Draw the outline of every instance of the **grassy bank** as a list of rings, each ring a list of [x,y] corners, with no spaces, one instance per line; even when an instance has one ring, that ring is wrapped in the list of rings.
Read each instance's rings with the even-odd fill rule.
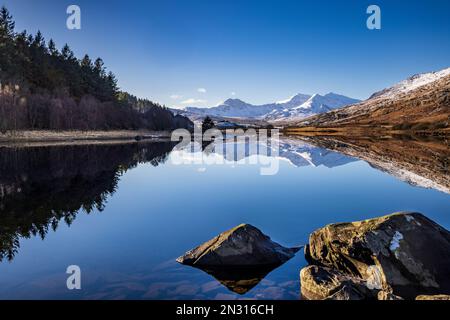
[[[170,132],[168,131],[129,130],[94,131],[58,131],[39,130],[35,131],[18,131],[14,132],[0,133],[0,143],[35,142],[63,142],[92,141],[102,141],[125,140],[135,140],[157,138],[170,138]]]

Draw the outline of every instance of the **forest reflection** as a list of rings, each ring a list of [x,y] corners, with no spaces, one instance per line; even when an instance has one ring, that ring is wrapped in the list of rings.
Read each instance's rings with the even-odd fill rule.
[[[37,147],[0,147],[0,261],[13,259],[20,247],[19,238],[29,238],[33,236],[40,236],[43,240],[50,230],[56,231],[61,223],[71,224],[79,212],[83,211],[89,214],[95,210],[102,211],[109,196],[114,194],[121,176],[128,170],[133,168],[142,163],[149,163],[156,166],[166,161],[175,144],[170,142],[153,142],[147,143],[73,145],[67,146]]]

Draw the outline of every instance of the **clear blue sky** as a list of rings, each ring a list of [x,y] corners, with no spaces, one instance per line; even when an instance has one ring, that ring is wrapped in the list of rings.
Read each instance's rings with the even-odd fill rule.
[[[183,100],[206,100],[193,104],[211,106],[230,97],[240,98],[251,103],[265,103],[284,99],[296,93],[326,93],[331,91],[362,99],[366,98],[372,93],[416,73],[437,70],[450,66],[450,0],[423,1],[367,1],[363,0],[325,1],[203,0],[181,1],[57,0],[0,0],[13,13],[18,31],[25,29],[34,33],[40,28],[47,40],[52,37],[60,48],[66,41],[79,56],[87,52],[93,58],[100,56],[105,60],[106,66],[116,74],[121,88],[141,97],[146,97],[170,106],[181,106]],[[66,28],[66,9],[69,4],[80,5],[82,13],[82,30],[71,31]],[[382,14],[382,29],[370,31],[366,27],[366,8],[371,4],[380,5]],[[204,88],[207,92],[199,92],[198,88]]]

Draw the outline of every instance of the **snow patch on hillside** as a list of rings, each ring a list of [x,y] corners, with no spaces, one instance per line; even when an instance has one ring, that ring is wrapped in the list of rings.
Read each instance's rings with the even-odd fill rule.
[[[402,81],[395,85],[391,87],[375,93],[369,98],[377,98],[381,97],[386,98],[391,98],[397,95],[402,93],[406,93],[438,80],[446,76],[450,75],[450,67],[439,71],[420,74],[417,74],[407,79]]]

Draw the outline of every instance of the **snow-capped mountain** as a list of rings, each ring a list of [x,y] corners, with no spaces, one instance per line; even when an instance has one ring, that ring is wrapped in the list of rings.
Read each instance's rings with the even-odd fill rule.
[[[385,98],[392,98],[401,93],[406,93],[433,82],[438,80],[446,76],[450,75],[450,67],[439,71],[420,74],[416,74],[398,83],[391,87],[377,92],[373,94],[369,99],[382,97]]]
[[[245,102],[239,99],[229,99],[217,106],[209,108],[188,107],[180,112],[188,116],[209,116],[227,118],[242,118],[264,120],[270,121],[283,120],[292,118],[301,119],[313,115],[325,112],[350,104],[360,101],[333,93],[329,93],[323,96],[318,94],[310,95],[300,93],[285,100],[267,104],[259,105],[253,105]]]
[[[188,112],[188,113],[213,116],[217,117],[242,118],[261,118],[267,113],[274,109],[273,107],[268,105],[263,105],[257,106],[249,104],[239,99],[228,99],[221,104],[217,106],[209,108],[186,107],[188,108],[183,109]]]
[[[417,126],[423,130],[443,130],[449,126],[448,121],[450,116],[449,107],[450,67],[439,71],[414,75],[390,87],[375,93],[367,100],[343,108],[322,113],[301,121],[292,121],[287,123],[292,126],[319,126],[323,127],[350,126],[361,126],[370,125],[374,128],[381,124],[403,130],[418,130]]]
[[[300,119],[308,117],[313,115],[322,113],[330,111],[334,109],[353,104],[359,102],[359,100],[340,95],[333,93],[329,93],[323,96],[316,93],[303,103],[297,106],[291,108],[287,108],[280,110],[274,110],[270,113],[266,115],[265,120],[281,120]]]

